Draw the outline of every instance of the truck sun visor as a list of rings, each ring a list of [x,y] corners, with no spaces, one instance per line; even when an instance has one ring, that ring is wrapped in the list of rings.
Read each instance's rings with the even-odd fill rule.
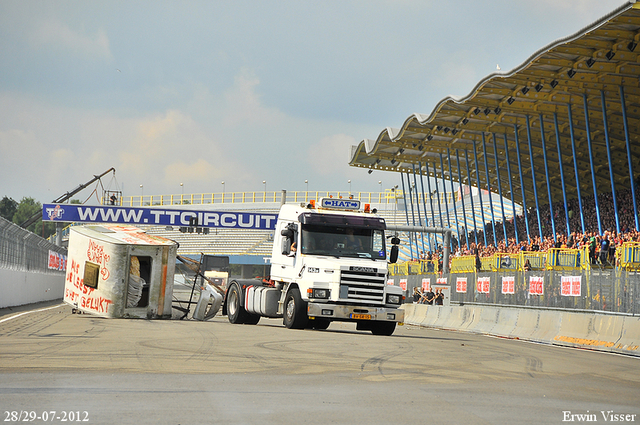
[[[333,214],[303,213],[298,217],[301,224],[306,225],[312,224],[315,225],[336,226],[353,227],[369,228],[379,230],[386,230],[386,225],[384,219],[377,217],[370,217],[354,216]]]

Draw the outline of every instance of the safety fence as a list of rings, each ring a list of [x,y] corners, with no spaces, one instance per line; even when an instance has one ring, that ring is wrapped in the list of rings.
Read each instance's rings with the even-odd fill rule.
[[[574,271],[510,271],[453,273],[440,275],[409,275],[392,277],[395,283],[403,287],[407,299],[412,295],[415,287],[422,289],[435,283],[448,285],[450,289],[450,302],[460,304],[471,303],[590,310],[624,313],[636,315],[640,313],[640,272],[610,269],[600,270],[584,270],[578,269]]]
[[[552,271],[609,270],[640,271],[640,242],[627,242],[603,255],[598,253],[590,254],[587,246],[581,249],[570,249],[556,248],[543,252],[532,252],[522,251],[516,254],[506,253],[497,253],[492,256],[485,257],[461,256],[450,258],[450,273],[529,271]],[[440,273],[441,265],[432,260],[419,260],[390,265],[390,275],[396,275]]]
[[[35,234],[20,227],[15,224],[0,217],[0,268],[24,271],[52,273],[63,273],[66,266],[66,257],[67,253],[66,249],[59,247]]]

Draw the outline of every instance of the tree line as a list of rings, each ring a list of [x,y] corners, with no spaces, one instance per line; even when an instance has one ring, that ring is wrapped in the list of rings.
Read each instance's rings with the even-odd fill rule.
[[[20,203],[9,197],[5,196],[0,201],[0,216],[7,220],[19,225],[27,220],[37,213],[42,213],[42,204],[31,197],[23,197]],[[27,227],[28,230],[44,238],[47,238],[56,233],[56,223],[52,222],[44,221],[40,218],[34,223]],[[81,203],[77,200],[71,200],[70,203]]]

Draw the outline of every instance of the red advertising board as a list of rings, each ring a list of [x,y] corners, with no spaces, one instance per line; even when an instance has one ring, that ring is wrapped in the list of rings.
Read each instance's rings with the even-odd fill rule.
[[[400,286],[403,291],[406,291],[407,289],[407,279],[401,279],[400,282]]]
[[[581,296],[581,276],[561,276],[561,296]]]
[[[532,276],[530,277],[529,288],[529,294],[532,295],[543,295],[543,288],[544,278],[541,276]]]
[[[459,293],[466,293],[467,291],[467,278],[465,277],[458,277],[456,281],[456,292]]]
[[[515,277],[513,276],[503,276],[502,279],[502,294],[514,294],[515,292]]]
[[[427,292],[430,290],[431,286],[430,278],[423,278],[422,281],[422,290],[423,292]]]
[[[490,277],[478,277],[477,284],[477,292],[480,293],[484,293],[488,294],[490,291]]]

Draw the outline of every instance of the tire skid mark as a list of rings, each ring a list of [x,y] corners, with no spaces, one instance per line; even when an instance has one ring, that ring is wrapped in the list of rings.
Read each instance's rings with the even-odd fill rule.
[[[389,360],[395,357],[406,354],[412,351],[413,347],[408,344],[402,343],[398,345],[396,350],[388,351],[387,352],[377,356],[371,357],[363,362],[360,367],[360,372],[365,372],[365,370],[368,366],[372,366],[377,368],[379,374],[384,377],[385,375],[383,368],[384,364]]]
[[[209,329],[205,330],[203,327],[198,327],[198,332],[201,338],[201,343],[199,347],[187,360],[188,361],[196,360],[197,361],[204,361],[209,359],[213,354],[214,348],[217,344],[217,337]]]

